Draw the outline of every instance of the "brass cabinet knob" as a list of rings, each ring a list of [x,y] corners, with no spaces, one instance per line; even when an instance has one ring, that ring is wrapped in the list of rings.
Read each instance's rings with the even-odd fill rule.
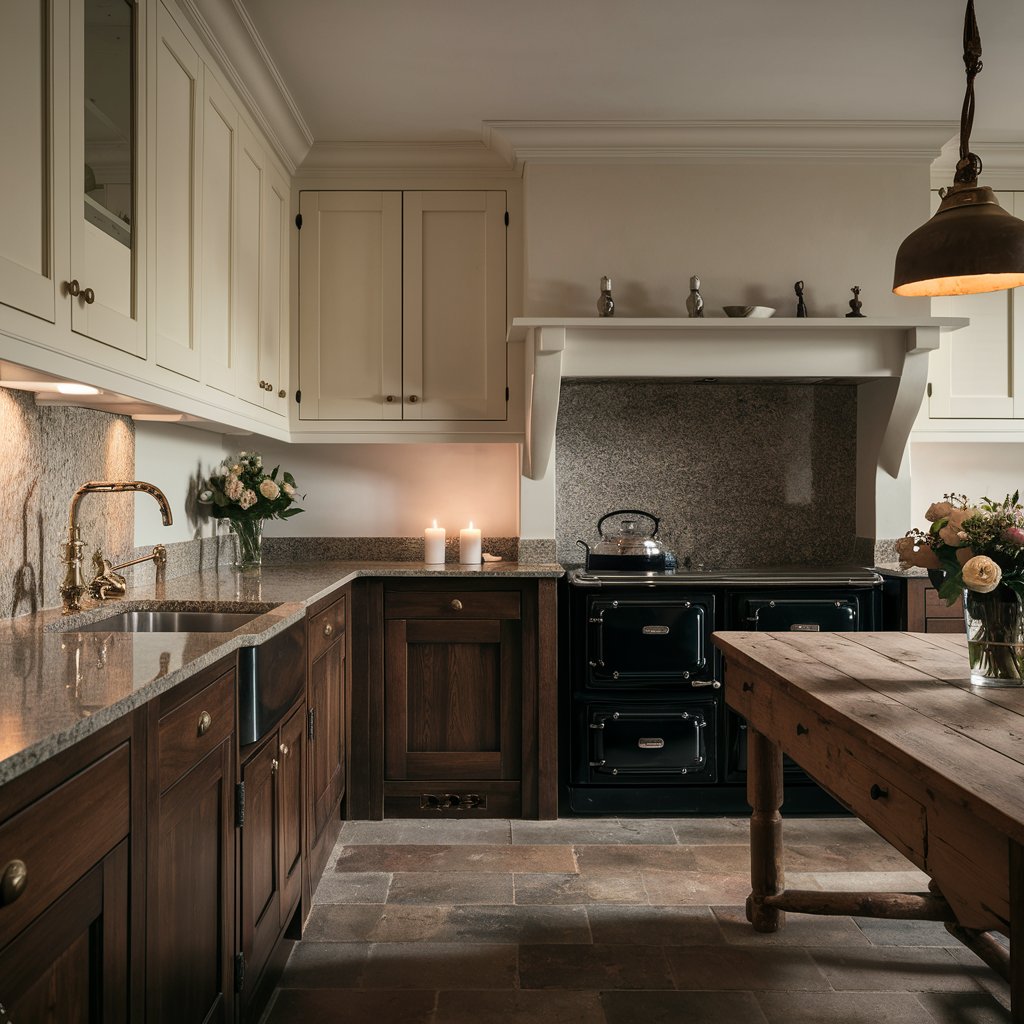
[[[81,295],[86,304],[93,304],[95,300],[95,294],[92,288],[83,288]]]
[[[395,396],[390,394],[385,396],[385,401],[388,403],[393,403],[395,400]]]
[[[27,885],[27,867],[23,860],[13,859],[6,864],[0,877],[0,906],[7,906],[16,901],[23,893]]]
[[[258,383],[259,388],[265,390],[266,386],[266,381],[262,380],[261,379]]]
[[[289,748],[287,744],[281,743],[279,749],[282,756],[287,756],[289,752]]]
[[[286,398],[287,393],[285,389],[280,389],[278,392],[278,397],[282,399]]]
[[[419,402],[419,398],[416,394],[412,394],[408,396],[408,401],[413,404]]]
[[[334,628],[332,624],[329,622],[324,625],[323,630],[323,634],[325,637],[329,637],[333,634]]]
[[[78,297],[81,292],[80,284],[77,279],[73,279],[65,282],[63,286],[67,295],[74,297]]]
[[[209,729],[212,723],[212,717],[205,709],[200,715],[198,720],[197,731],[199,736],[204,735]]]
[[[450,603],[451,608],[454,610],[459,611],[463,609],[463,604],[460,599],[454,598]]]
[[[279,768],[279,763],[276,758],[271,760],[271,772],[276,773]]]
[[[269,392],[273,391],[274,387],[272,383],[268,381],[265,386],[265,390]]]

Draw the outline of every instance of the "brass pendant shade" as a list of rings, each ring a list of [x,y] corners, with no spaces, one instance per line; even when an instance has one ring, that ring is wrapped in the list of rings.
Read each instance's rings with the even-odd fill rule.
[[[990,292],[1024,285],[1024,221],[1013,216],[1000,206],[991,188],[977,185],[973,187],[954,187],[945,197],[934,216],[905,239],[898,250],[895,266],[893,292],[904,296],[939,296]]]
[[[934,217],[903,240],[896,257],[893,292],[905,296],[939,296],[990,292],[1024,285],[1024,222],[1002,209],[991,188],[978,185],[977,179],[982,167],[981,161],[969,148],[975,108],[974,80],[982,69],[980,37],[974,11],[974,0],[967,0],[963,39],[967,85],[961,116],[959,157],[952,187],[941,191],[942,201]]]

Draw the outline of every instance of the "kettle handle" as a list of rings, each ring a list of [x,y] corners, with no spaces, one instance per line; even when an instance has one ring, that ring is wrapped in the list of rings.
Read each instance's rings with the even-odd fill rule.
[[[581,540],[577,540],[577,544],[583,547],[586,553],[587,560],[589,564],[589,562],[591,551],[590,547],[585,541]]]
[[[610,512],[604,515],[598,520],[597,527],[598,533],[600,537],[604,538],[602,527],[605,522],[612,517],[624,514],[631,514],[643,516],[653,522],[654,528],[651,534],[652,537],[656,536],[660,523],[660,519],[647,511],[635,509],[618,509]]]

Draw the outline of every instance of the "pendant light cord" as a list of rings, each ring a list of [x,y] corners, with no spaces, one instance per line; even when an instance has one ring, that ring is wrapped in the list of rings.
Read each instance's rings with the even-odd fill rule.
[[[959,184],[975,184],[982,169],[982,162],[976,154],[971,153],[969,148],[975,110],[974,80],[984,67],[981,58],[982,51],[980,36],[975,15],[974,0],[968,0],[966,9],[963,34],[964,60],[967,82],[961,117],[959,157],[953,181]]]

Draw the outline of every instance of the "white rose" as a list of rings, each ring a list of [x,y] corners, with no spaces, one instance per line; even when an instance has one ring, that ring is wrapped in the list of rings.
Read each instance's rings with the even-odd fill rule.
[[[258,500],[255,492],[250,489],[244,489],[239,501],[240,506],[244,509],[247,509],[253,506]]]
[[[994,591],[1001,583],[1002,571],[999,565],[987,556],[979,555],[967,561],[962,570],[962,576],[965,587],[977,593],[988,593]]]
[[[278,498],[280,494],[280,488],[273,480],[266,478],[259,484],[259,490],[262,495],[269,500],[274,500]]]
[[[295,489],[290,483],[284,482],[282,488],[285,494],[290,497],[295,494]]]
[[[213,470],[212,477],[226,477],[228,474],[228,467],[224,464],[220,464]]]

